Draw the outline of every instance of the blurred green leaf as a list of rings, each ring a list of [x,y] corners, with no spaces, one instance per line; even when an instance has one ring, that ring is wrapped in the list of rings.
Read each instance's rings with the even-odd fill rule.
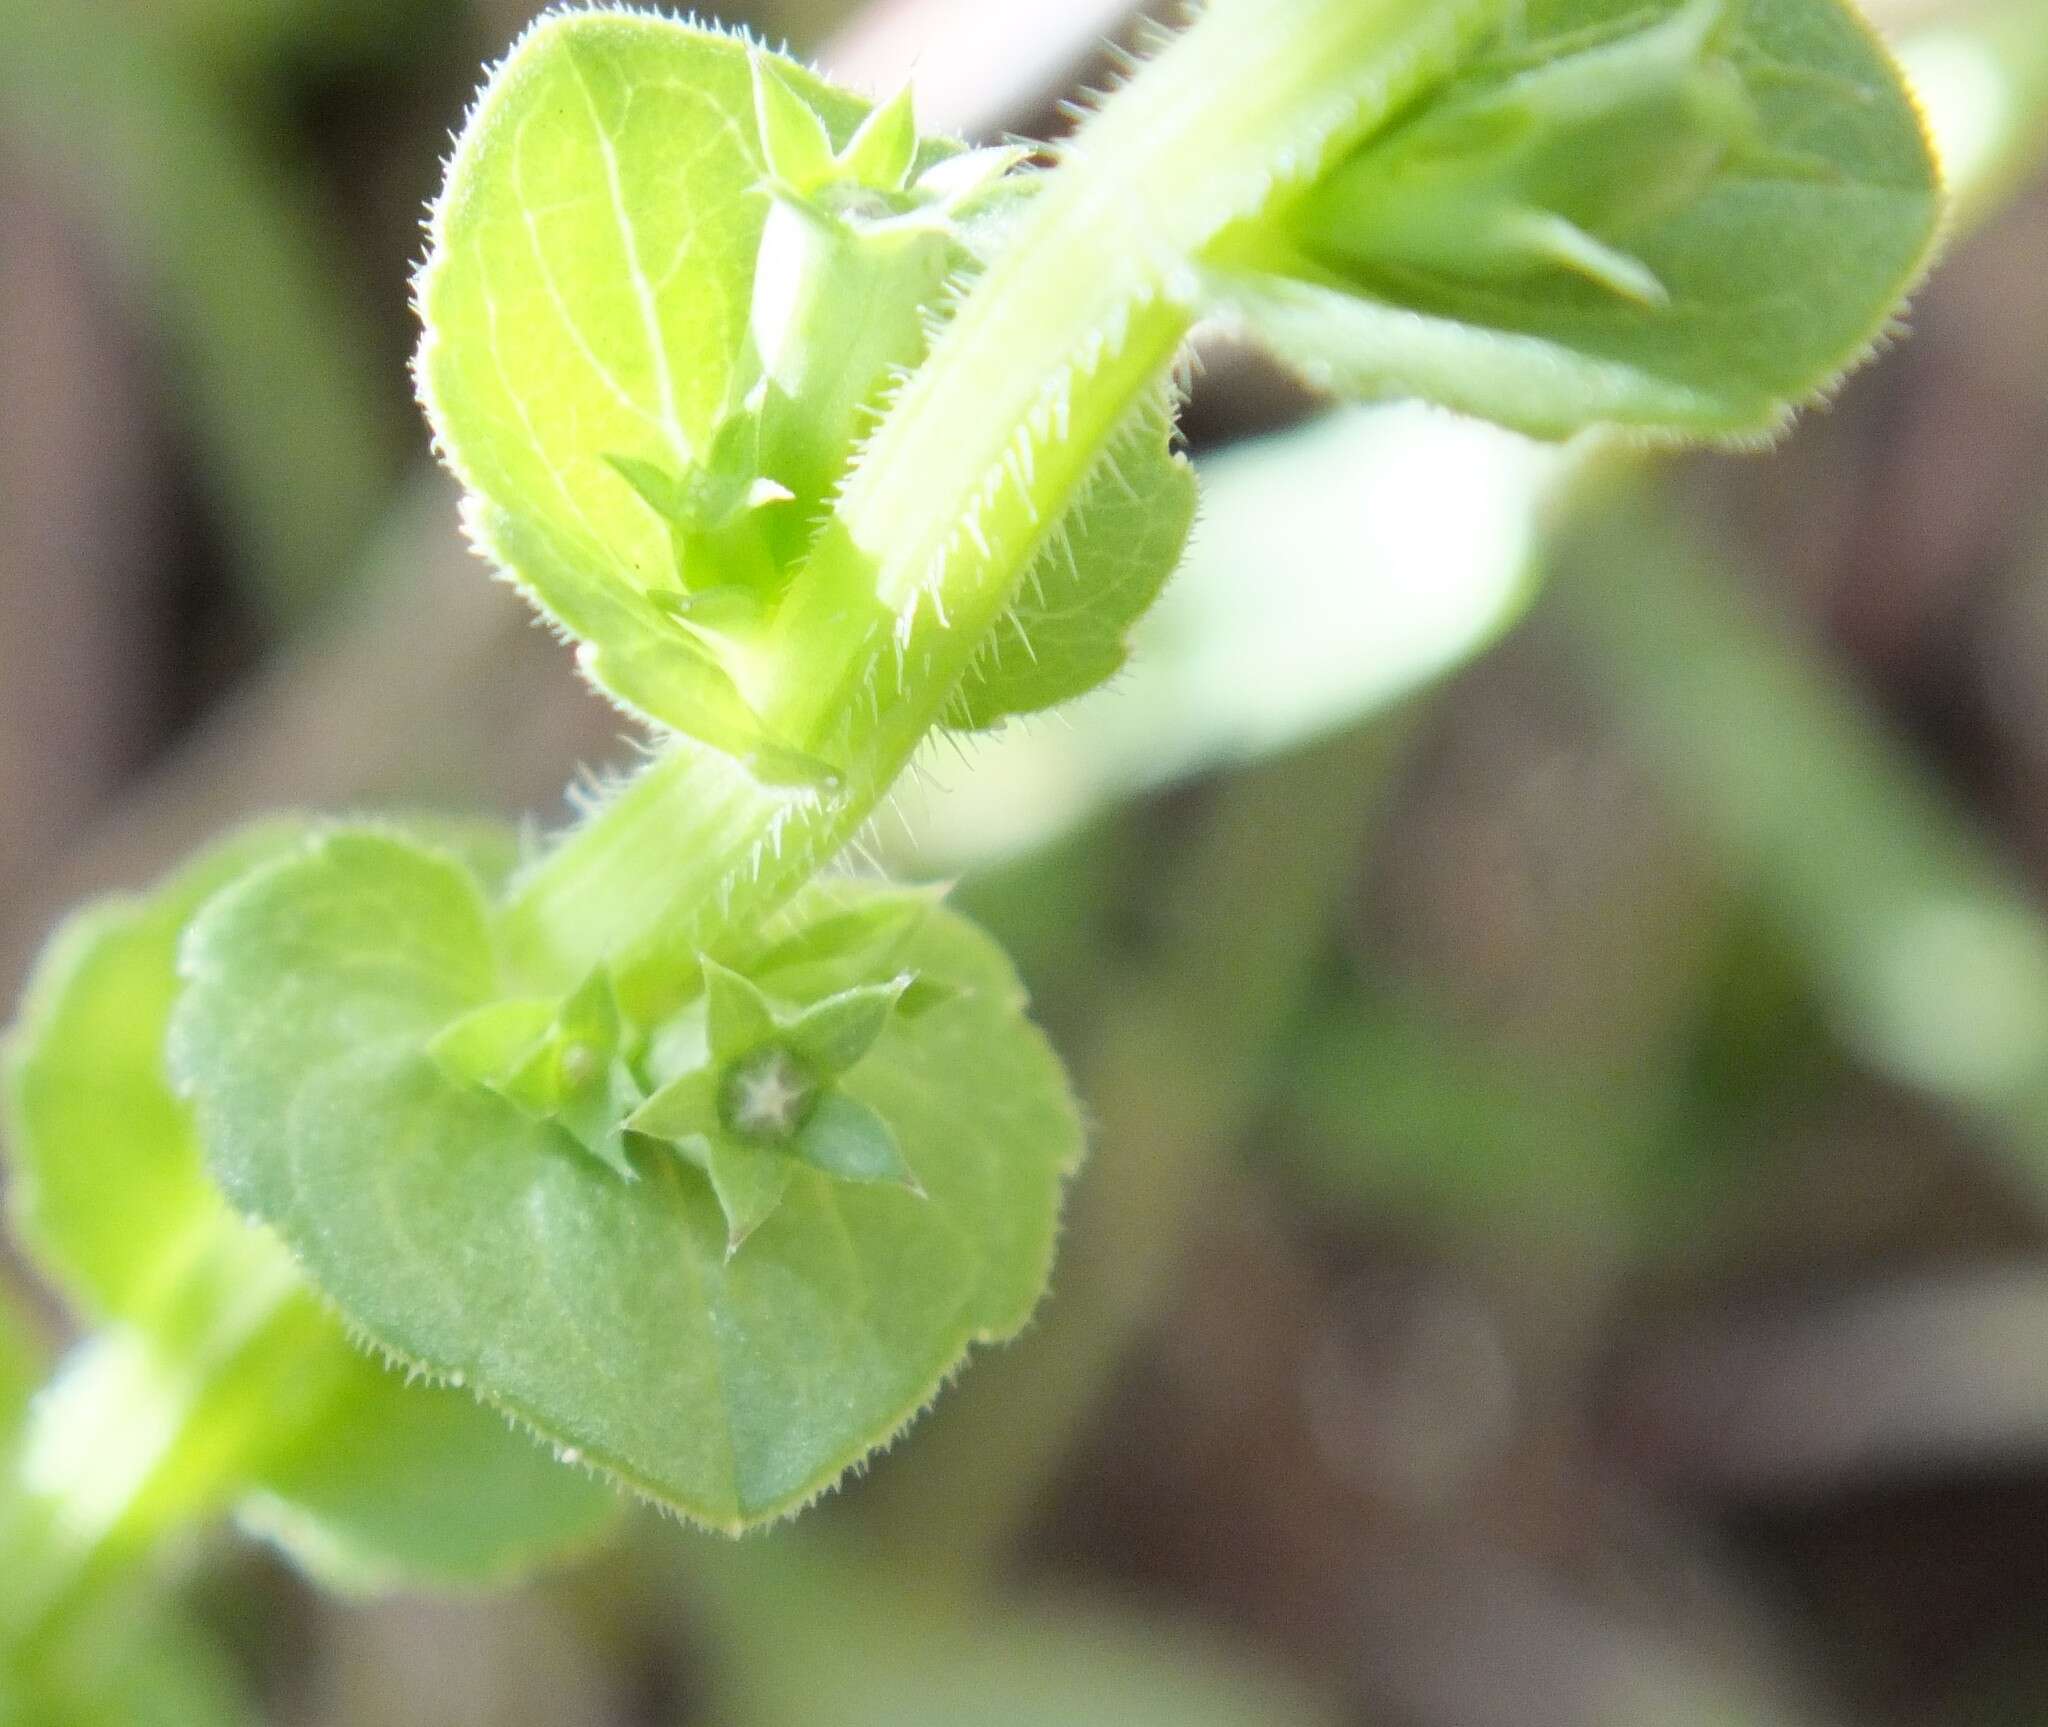
[[[1560,549],[1556,598],[1567,610],[1586,663],[1685,816],[1748,883],[1802,958],[1842,1037],[1873,1066],[1995,1124],[2036,1179],[2048,1177],[2048,929],[2017,877],[1841,675],[1760,610],[1670,513],[1637,499],[1608,499]]]
[[[1322,1727],[1333,1713],[1285,1668],[1213,1629],[1087,1594],[979,1601],[921,1562],[899,1567],[867,1550],[833,1545],[793,1532],[777,1543],[680,1549],[679,1577],[712,1611],[729,1676],[721,1716],[754,1727],[1063,1727]]]
[[[1543,1057],[1490,1048],[1411,1001],[1385,993],[1328,1003],[1297,1036],[1281,1091],[1296,1131],[1280,1137],[1275,1148],[1321,1200],[1375,1220],[1396,1209],[1423,1223],[1503,1233],[1611,1237],[1641,1228],[1657,1151],[1654,1086],[1637,1075],[1618,1083]]]
[[[15,1233],[44,1273],[88,1318],[141,1317],[193,1256],[203,1238],[229,1221],[204,1172],[185,1108],[171,1095],[162,1067],[162,1040],[177,987],[174,958],[182,928],[204,900],[252,866],[289,848],[297,830],[282,823],[246,831],[193,861],[151,894],[108,899],[77,913],[59,929],[35,969],[5,1048],[4,1077],[12,1168],[9,1202]]]
[[[197,1629],[174,1618],[163,1617],[144,1627],[124,1648],[101,1647],[71,1671],[19,1684],[12,1693],[8,1677],[0,1674],[0,1719],[26,1727],[253,1727],[259,1719],[254,1705],[226,1658]]]
[[[1042,1612],[1014,1605],[984,1620],[953,1626],[906,1613],[897,1639],[885,1639],[873,1625],[823,1660],[794,1662],[782,1727],[953,1727],[970,1720],[978,1727],[1314,1727],[1333,1718],[1283,1673],[1240,1652],[1214,1633],[1127,1611],[1072,1602]]]
[[[161,1053],[177,985],[175,957],[186,923],[211,894],[252,866],[290,851],[296,831],[278,825],[243,834],[188,866],[153,896],[115,900],[81,911],[56,937],[31,983],[21,1025],[10,1035],[7,1089],[20,1233],[46,1271],[91,1316],[132,1321],[142,1350],[165,1353],[164,1375],[211,1325],[207,1299],[193,1300],[194,1272],[222,1254],[238,1269],[218,1293],[230,1305],[271,1274],[295,1282],[276,1246],[234,1219],[205,1175],[188,1108],[170,1092]],[[309,1428],[281,1386],[277,1405],[250,1433],[264,1498],[253,1518],[316,1569],[333,1572],[344,1560],[356,1579],[447,1581],[493,1577],[592,1535],[609,1519],[614,1500],[460,1392],[409,1385],[350,1344],[338,1321],[308,1308],[283,1355],[290,1388],[316,1386],[321,1409]],[[494,847],[452,829],[489,866],[502,862]],[[434,1516],[421,1498],[429,1480],[447,1489]]]
[[[612,1532],[620,1502],[604,1485],[560,1464],[553,1454],[460,1391],[422,1386],[365,1358],[306,1442],[266,1461],[235,1513],[243,1530],[274,1542],[326,1587],[350,1593],[408,1588],[470,1587],[509,1581],[538,1563],[589,1547]]]

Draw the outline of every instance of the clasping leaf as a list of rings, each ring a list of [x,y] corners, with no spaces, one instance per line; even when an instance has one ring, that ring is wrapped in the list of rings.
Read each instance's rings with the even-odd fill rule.
[[[430,255],[416,286],[424,332],[415,372],[442,450],[466,486],[471,537],[579,644],[579,665],[594,682],[640,716],[734,757],[765,784],[812,795],[833,790],[835,772],[763,724],[754,700],[769,615],[869,415],[900,369],[917,363],[949,271],[970,261],[953,228],[990,189],[984,177],[924,185],[923,175],[961,150],[916,137],[906,96],[877,110],[799,67],[720,33],[645,15],[600,11],[543,17],[501,66],[466,127],[434,218]]]
[[[1045,1287],[1063,1178],[1080,1155],[1080,1123],[1058,1062],[1026,1018],[1016,977],[989,939],[924,893],[816,887],[784,914],[744,976],[709,961],[673,992],[690,1005],[658,1028],[622,1024],[598,973],[563,1002],[535,1005],[500,950],[491,902],[460,857],[387,831],[336,830],[277,857],[208,902],[189,932],[170,1039],[172,1070],[195,1107],[212,1173],[239,1208],[272,1227],[354,1325],[390,1357],[441,1378],[459,1377],[480,1397],[621,1483],[713,1526],[736,1530],[805,1502],[920,1410],[972,1343],[1014,1333]],[[538,1050],[564,1098],[604,1099],[635,1181],[586,1151],[591,1123],[522,1088]],[[738,1133],[726,1083],[740,1070],[756,1085],[754,1127],[789,1131]],[[912,1016],[898,1007],[911,976],[941,985],[942,1003]],[[635,1093],[576,1089],[624,1059]],[[790,1063],[779,1075],[748,1065],[767,1052]]]

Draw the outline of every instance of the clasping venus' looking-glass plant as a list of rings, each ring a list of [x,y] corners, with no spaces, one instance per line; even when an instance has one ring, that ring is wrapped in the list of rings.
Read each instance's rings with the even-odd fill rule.
[[[535,856],[471,830],[298,824],[241,839],[145,900],[89,911],[59,938],[35,988],[10,1066],[24,1236],[83,1306],[189,1365],[194,1419],[246,1374],[289,1389],[285,1416],[208,1482],[316,1564],[357,1575],[490,1572],[587,1528],[603,1497],[475,1408],[472,1395],[601,1475],[710,1525],[735,1530],[798,1506],[905,1423],[977,1342],[1014,1334],[1046,1286],[1062,1183],[1081,1157],[1081,1118],[1002,953],[933,895],[824,874],[932,729],[992,727],[1101,683],[1177,560],[1194,512],[1192,475],[1171,448],[1173,360],[1198,317],[1234,324],[1334,391],[1426,397],[1545,437],[1605,424],[1661,436],[1764,437],[1868,350],[1928,255],[1938,194],[1918,122],[1881,47],[1838,0],[1218,0],[1081,124],[1047,167],[918,135],[907,94],[873,107],[780,57],[695,25],[607,10],[544,18],[493,74],[459,141],[419,281],[419,385],[479,549],[575,641],[582,670],[659,739],[651,764]],[[462,1530],[397,1515],[425,1455],[498,1505]],[[349,1350],[345,1330],[449,1390],[409,1390]]]

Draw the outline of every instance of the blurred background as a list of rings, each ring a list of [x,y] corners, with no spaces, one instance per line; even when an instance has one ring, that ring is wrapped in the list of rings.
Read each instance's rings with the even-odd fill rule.
[[[980,1361],[896,1450],[800,1524],[733,1546],[640,1518],[605,1552],[499,1597],[334,1602],[253,1545],[222,1539],[188,1573],[192,1647],[146,1719],[300,1724],[1371,1723],[1402,1727],[2048,1723],[2048,177],[2048,2],[1919,0],[1881,13],[1913,65],[1961,193],[1953,245],[1898,346],[1767,457],[1547,450],[1411,407],[1332,414],[1245,355],[1205,342],[1186,425],[1208,485],[1195,552],[1124,679],[1063,716],[936,752],[870,842],[893,869],[945,879],[1015,950],[1096,1122],[1050,1304],[1022,1343]],[[0,981],[9,1000],[50,922],[81,894],[144,884],[218,829],[260,809],[432,806],[559,820],[571,779],[630,757],[620,723],[463,547],[408,390],[406,281],[442,156],[479,74],[532,15],[526,0],[0,0]],[[723,11],[879,92],[914,68],[928,125],[1038,135],[1131,10],[1116,0],[765,0]],[[62,1347],[65,1316],[2,1259],[34,1355]]]

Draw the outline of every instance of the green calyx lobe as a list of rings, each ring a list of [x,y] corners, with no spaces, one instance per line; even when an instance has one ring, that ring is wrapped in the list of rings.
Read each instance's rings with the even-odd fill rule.
[[[428,1050],[445,1074],[458,1082],[479,1085],[510,1103],[529,1119],[556,1125],[586,1152],[628,1181],[637,1178],[624,1149],[624,1122],[643,1095],[627,1058],[621,1015],[608,973],[601,967],[559,1005],[542,998],[510,997],[492,1002],[458,1018],[433,1039]]]
[[[779,1207],[802,1166],[840,1181],[888,1183],[924,1195],[888,1121],[839,1083],[871,1050],[914,981],[911,975],[846,987],[800,1007],[779,1005],[747,978],[707,960],[700,1060],[690,1059],[625,1124],[637,1134],[667,1143],[707,1174],[726,1220],[730,1255]]]

